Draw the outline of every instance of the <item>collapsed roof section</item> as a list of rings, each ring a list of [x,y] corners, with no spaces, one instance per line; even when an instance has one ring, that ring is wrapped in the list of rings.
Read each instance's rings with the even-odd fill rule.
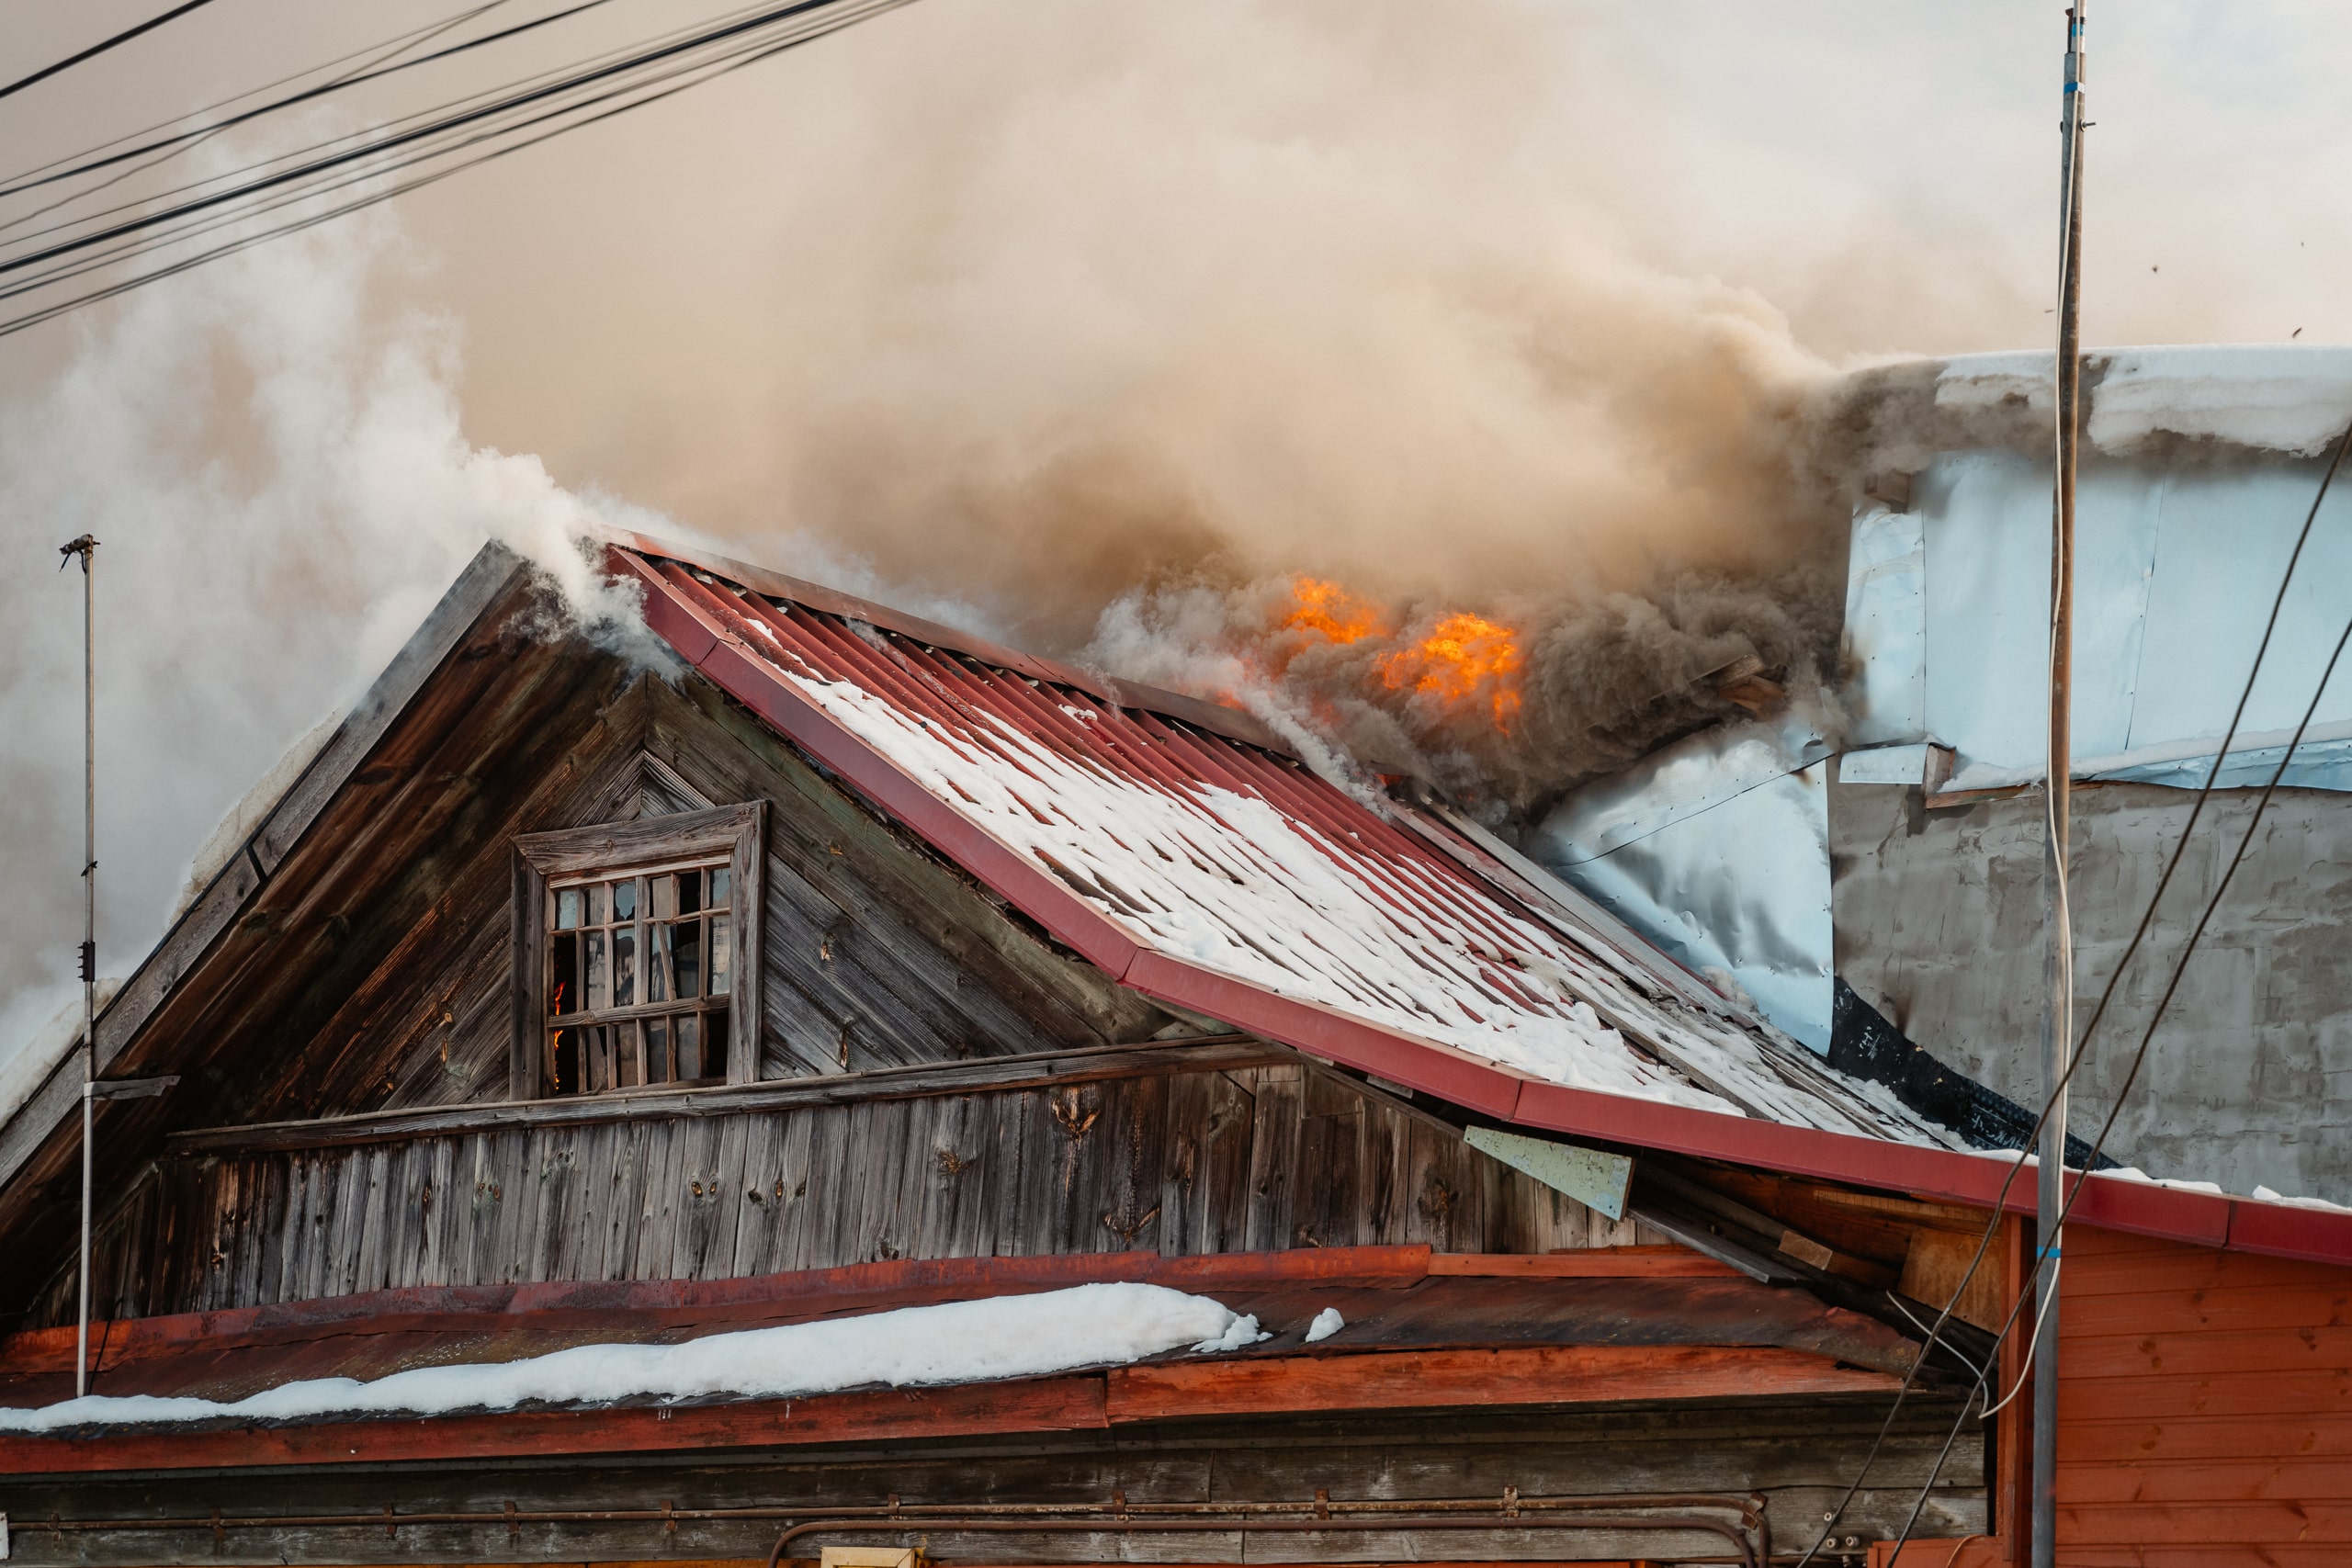
[[[1724,1003],[1621,931],[1613,941],[1429,809],[1340,787],[1220,723],[1225,734],[1105,698],[1099,682],[994,649],[975,652],[859,617],[854,604],[811,605],[794,584],[730,562],[697,568],[635,538],[612,549],[615,568],[646,583],[648,623],[692,662],[832,765],[846,741],[867,755],[842,772],[1078,952],[1146,994],[1342,1060],[1340,1037],[1385,1047],[1368,1069],[1483,1110],[1493,1090],[1466,1097],[1453,1062],[1491,1064],[1527,1079],[1648,1103],[1927,1146],[1952,1146],[1945,1132],[1823,1066],[1811,1053]]]

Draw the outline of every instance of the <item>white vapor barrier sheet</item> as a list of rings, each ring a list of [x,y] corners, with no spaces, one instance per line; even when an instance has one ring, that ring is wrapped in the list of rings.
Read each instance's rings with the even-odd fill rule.
[[[1856,748],[1918,740],[1925,733],[1926,640],[1923,602],[1925,549],[1920,515],[1875,509],[1858,513],[1853,525],[1844,636],[1849,664],[1858,671],[1846,696],[1850,715],[1846,739]]]
[[[1834,948],[1824,747],[1811,731],[1754,724],[1713,729],[1674,744],[1622,773],[1576,792],[1546,817],[1525,847],[1532,857],[1594,898],[1660,948],[1699,973],[1728,973],[1771,1023],[1816,1052],[1827,1052],[1832,1017]]]
[[[2252,665],[2270,605],[2324,468],[2324,459],[2245,453],[2188,461],[2124,460],[2087,463],[2079,480],[2073,744],[2075,775],[2195,787],[2202,783]],[[2006,452],[1939,455],[1913,480],[1913,509],[1921,539],[1920,591],[1914,599],[1883,565],[1899,540],[1896,520],[1873,510],[1856,518],[1848,641],[1860,671],[1848,690],[1857,746],[1933,740],[1958,751],[1951,789],[1999,787],[2039,780],[2044,740],[2051,477],[2047,464]],[[2228,786],[2267,781],[2352,611],[2352,479],[2345,479],[2320,511],[2220,783]],[[2283,780],[2289,786],[2352,789],[2352,668],[2338,667]],[[1917,631],[1900,620],[1916,604]]]
[[[1202,782],[1176,789],[1065,756],[986,712],[973,709],[969,734],[952,734],[854,682],[815,676],[778,642],[776,667],[830,715],[1000,842],[1039,862],[1107,919],[1157,950],[1402,1035],[1454,1048],[1558,1084],[1794,1124],[1938,1144],[1946,1136],[1888,1097],[1723,1018],[1645,995],[1552,927],[1498,898],[1479,898],[1409,858],[1374,860],[1366,846],[1336,842],[1261,798]],[[1619,1030],[1621,1023],[1645,1042],[1637,1051]],[[1401,884],[1402,898],[1378,886],[1390,877]],[[1082,709],[1080,723],[1104,722]]]
[[[1184,1348],[1211,1352],[1236,1349],[1264,1337],[1254,1316],[1238,1315],[1212,1299],[1142,1283],[1095,1283],[1045,1292],[906,1308],[857,1316],[718,1334],[673,1345],[595,1344],[513,1361],[418,1368],[368,1382],[340,1378],[291,1382],[231,1403],[176,1396],[86,1396],[36,1409],[0,1409],[0,1431],[41,1432],[103,1425],[504,1410],[529,1404],[605,1403],[623,1400],[801,1396],[859,1387],[938,1385],[1038,1375],[1135,1360]]]

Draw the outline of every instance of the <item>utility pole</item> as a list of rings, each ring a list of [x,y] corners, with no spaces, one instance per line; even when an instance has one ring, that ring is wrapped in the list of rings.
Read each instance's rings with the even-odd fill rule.
[[[2071,682],[2075,525],[2080,384],[2080,295],[2085,112],[2084,32],[2086,0],[2075,0],[2068,11],[2062,120],[2062,240],[2055,378],[2055,432],[2044,880],[2046,1001],[2041,1041],[2042,1082],[2050,1103],[2039,1150],[2037,1204],[2038,1271],[2033,1367],[2031,1562],[2034,1568],[2052,1568],[2055,1561],[2055,1498],[2062,1236],[2059,1221],[2064,1208],[2067,1099],[2064,1086],[2075,1046],[2072,1021],[2073,953],[2067,879],[2071,801]]]
[[[93,1138],[96,1089],[95,1032],[96,971],[95,935],[96,928],[94,596],[92,569],[97,540],[86,534],[60,547],[62,556],[80,558],[85,582],[85,853],[83,875],[85,885],[85,935],[79,951],[80,975],[84,988],[84,1043],[85,1090],[82,1099],[82,1187],[78,1264],[79,1308],[75,1387],[76,1398],[87,1394],[89,1327],[91,1303]]]

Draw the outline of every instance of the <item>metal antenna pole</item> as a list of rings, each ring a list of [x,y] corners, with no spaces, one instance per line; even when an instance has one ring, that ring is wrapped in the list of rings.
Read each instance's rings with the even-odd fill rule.
[[[61,547],[62,555],[79,558],[85,579],[85,854],[83,876],[85,883],[85,934],[79,952],[80,975],[85,991],[84,1045],[85,1088],[82,1099],[82,1187],[78,1264],[79,1308],[75,1389],[77,1398],[87,1393],[89,1330],[91,1300],[93,1143],[95,1093],[96,935],[94,597],[92,566],[97,540],[86,534]]]
[[[2039,1150],[2036,1234],[2040,1246],[2033,1359],[2031,1564],[2052,1568],[2055,1562],[2057,1406],[2062,1238],[2067,1130],[2065,1075],[2073,1055],[2073,949],[2067,881],[2071,801],[2071,684],[2075,528],[2080,384],[2080,305],[2084,107],[2084,15],[2086,0],[2075,0],[2068,11],[2062,121],[2062,245],[2055,382],[2055,450],[2045,840],[2046,1003],[2041,1041],[2042,1080],[2051,1103]]]

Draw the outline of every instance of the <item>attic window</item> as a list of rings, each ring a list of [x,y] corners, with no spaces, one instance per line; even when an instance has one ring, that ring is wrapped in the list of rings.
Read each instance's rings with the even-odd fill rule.
[[[734,964],[730,867],[724,862],[549,886],[545,1080],[557,1096],[675,1083],[724,1081]]]
[[[667,1086],[752,1081],[757,1075],[759,989],[757,971],[762,807],[757,804],[525,836],[515,840],[514,1039],[509,1060],[514,1098],[599,1094]]]

